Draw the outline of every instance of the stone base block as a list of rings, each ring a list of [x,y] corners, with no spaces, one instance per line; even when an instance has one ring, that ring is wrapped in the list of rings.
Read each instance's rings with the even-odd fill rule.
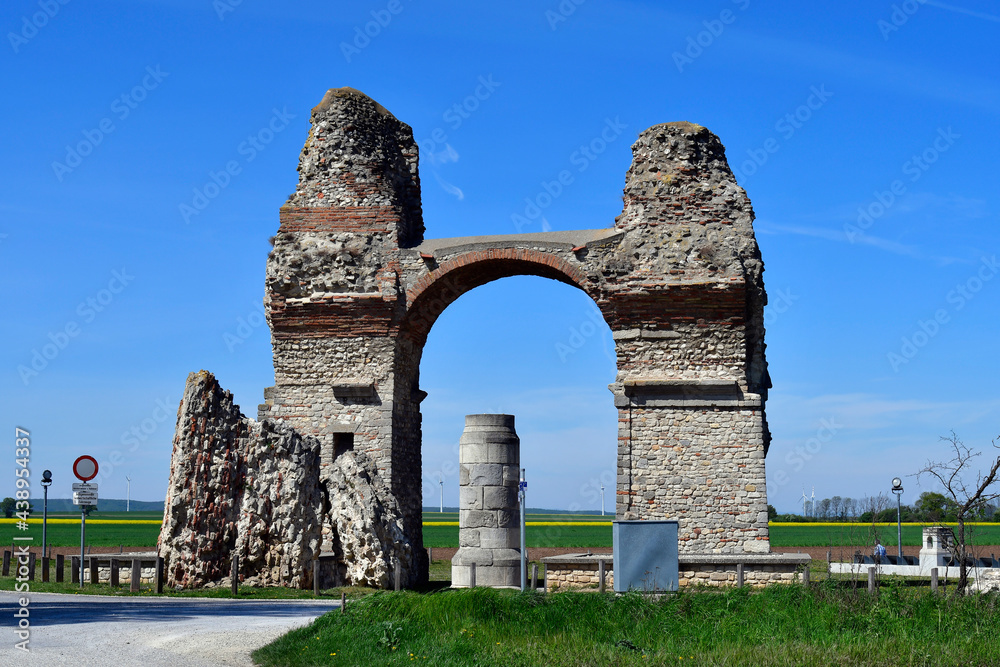
[[[521,581],[520,566],[520,551],[512,549],[497,549],[493,550],[475,549],[459,549],[452,561],[452,588],[464,588],[470,586],[471,563],[476,563],[475,586],[481,587],[505,588],[509,587],[520,588]]]

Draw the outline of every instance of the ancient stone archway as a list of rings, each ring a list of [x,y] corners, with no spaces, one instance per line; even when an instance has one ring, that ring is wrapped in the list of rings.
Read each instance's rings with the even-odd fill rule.
[[[720,140],[705,128],[688,123],[659,124],[638,135],[626,181],[623,211],[607,229],[426,240],[420,203],[417,152],[411,129],[361,92],[346,88],[329,91],[312,113],[312,128],[301,155],[297,190],[280,210],[280,224],[268,262],[266,303],[274,353],[275,386],[266,390],[258,419],[293,431],[318,450],[317,481],[325,499],[318,524],[305,529],[309,552],[321,549],[355,565],[343,565],[338,576],[360,583],[388,585],[389,562],[400,561],[406,584],[426,578],[426,554],[422,547],[419,360],[427,334],[441,312],[464,292],[501,277],[528,274],[560,280],[586,291],[602,312],[616,342],[617,376],[610,388],[619,413],[617,517],[679,520],[681,552],[707,554],[757,554],[769,552],[764,463],[769,437],[763,408],[769,382],[764,354],[762,262],[753,232],[751,204],[729,169]]]

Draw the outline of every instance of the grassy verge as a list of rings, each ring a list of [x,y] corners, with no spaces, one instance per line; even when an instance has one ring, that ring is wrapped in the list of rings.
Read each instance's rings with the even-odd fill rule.
[[[685,592],[654,599],[635,594],[619,596],[584,593],[537,594],[483,589],[429,593],[376,593],[349,607],[347,614],[333,612],[255,652],[254,659],[264,666],[346,665],[392,665],[416,662],[438,666],[479,665],[484,666],[686,664],[747,665],[1000,665],[1000,645],[994,635],[999,616],[995,597],[953,598],[900,588],[883,589],[877,597],[829,585],[805,589],[800,586],[775,586],[756,592],[742,590]]]

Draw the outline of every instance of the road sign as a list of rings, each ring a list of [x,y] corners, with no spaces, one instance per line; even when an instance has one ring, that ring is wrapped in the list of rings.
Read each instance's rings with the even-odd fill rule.
[[[74,473],[81,481],[86,482],[96,477],[98,470],[98,462],[91,456],[86,455],[78,457],[73,465],[73,469]]]
[[[84,483],[72,483],[73,495],[73,503],[79,505],[96,505],[98,501],[98,484]]]

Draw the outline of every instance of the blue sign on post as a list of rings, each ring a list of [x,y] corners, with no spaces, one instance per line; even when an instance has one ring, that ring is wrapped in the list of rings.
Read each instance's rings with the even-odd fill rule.
[[[676,591],[678,587],[678,521],[614,521],[613,526],[613,557],[614,591],[625,592],[631,589],[653,592]]]

